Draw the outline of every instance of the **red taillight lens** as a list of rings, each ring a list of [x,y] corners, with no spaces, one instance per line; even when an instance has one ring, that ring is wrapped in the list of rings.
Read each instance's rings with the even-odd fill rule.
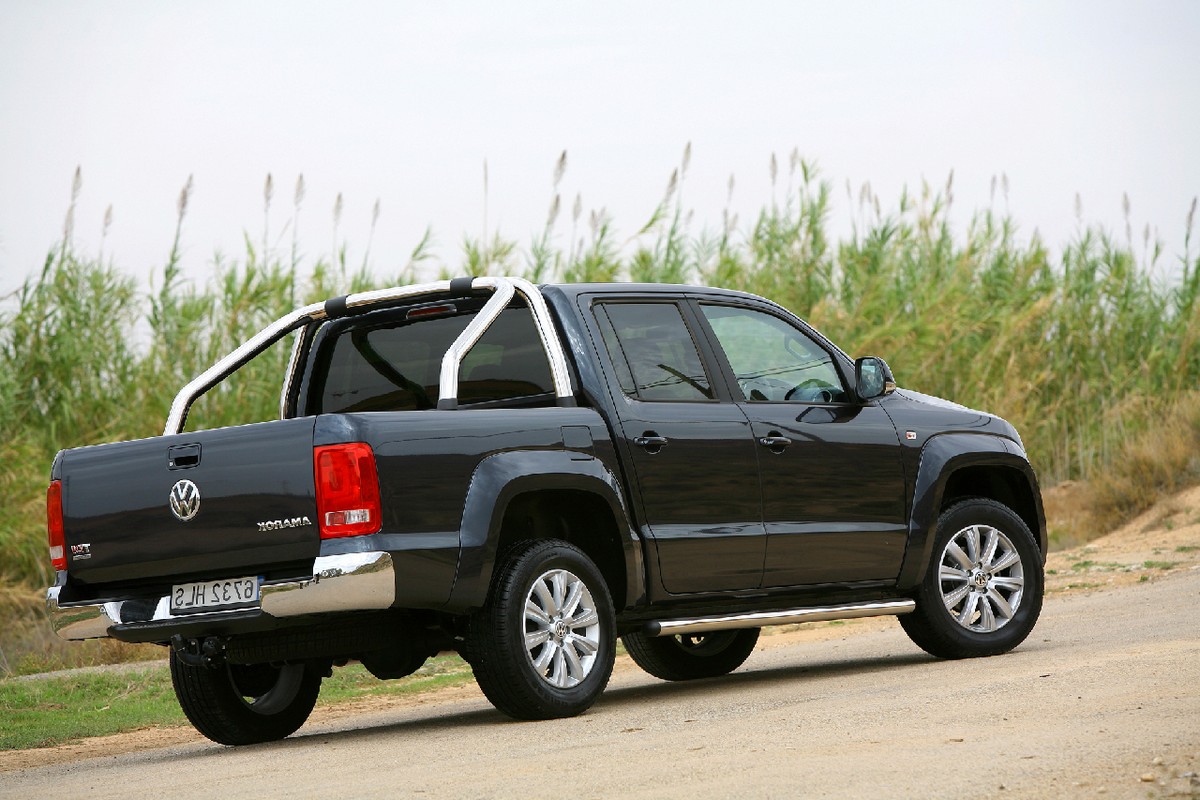
[[[313,451],[320,538],[332,538],[376,533],[381,528],[381,508],[377,472],[373,452],[367,443],[348,443],[317,447]]]
[[[68,568],[65,552],[64,522],[63,518],[61,481],[55,480],[50,483],[47,492],[47,526],[49,546],[51,561],[55,570],[64,571]]]

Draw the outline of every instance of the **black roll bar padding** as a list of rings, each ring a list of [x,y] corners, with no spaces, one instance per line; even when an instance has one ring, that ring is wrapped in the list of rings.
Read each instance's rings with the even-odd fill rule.
[[[324,304],[324,309],[326,317],[331,320],[346,316],[347,312],[347,303],[348,295],[343,295],[326,300]]]
[[[450,294],[457,296],[468,296],[471,292],[474,278],[469,276],[451,279],[449,287]]]

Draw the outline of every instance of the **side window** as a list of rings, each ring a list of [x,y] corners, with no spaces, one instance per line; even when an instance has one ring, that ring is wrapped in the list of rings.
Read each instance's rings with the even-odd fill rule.
[[[701,308],[727,358],[744,398],[751,401],[780,401],[814,403],[846,402],[848,397],[832,357],[804,333],[785,321],[765,312],[746,308],[702,304]]]
[[[597,305],[596,312],[609,354],[618,371],[618,381],[627,395],[649,401],[700,401],[712,399],[713,395],[709,379],[704,370],[694,342],[677,306],[673,303],[623,303],[612,302]]]

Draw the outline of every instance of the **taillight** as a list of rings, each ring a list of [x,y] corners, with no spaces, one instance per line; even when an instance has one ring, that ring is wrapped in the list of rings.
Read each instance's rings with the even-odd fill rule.
[[[376,533],[381,528],[381,508],[377,472],[373,452],[367,443],[348,443],[314,448],[314,465],[320,538],[332,538]]]
[[[47,528],[50,554],[52,565],[56,571],[64,571],[68,568],[65,552],[64,522],[63,518],[61,481],[55,480],[50,483],[47,492]]]

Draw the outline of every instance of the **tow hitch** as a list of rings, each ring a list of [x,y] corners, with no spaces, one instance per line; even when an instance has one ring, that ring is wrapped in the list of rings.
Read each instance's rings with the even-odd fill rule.
[[[171,640],[171,647],[177,658],[183,663],[189,666],[196,667],[216,668],[225,664],[226,641],[220,637],[214,636],[209,636],[202,639],[190,638],[186,639],[181,635],[176,634]]]

